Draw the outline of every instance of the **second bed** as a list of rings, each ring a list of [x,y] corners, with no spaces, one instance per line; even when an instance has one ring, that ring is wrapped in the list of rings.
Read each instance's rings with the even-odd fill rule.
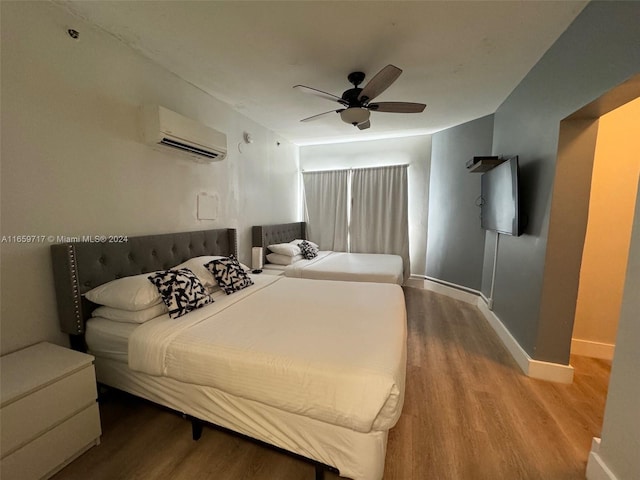
[[[402,257],[398,255],[386,254],[352,253],[328,251],[319,251],[317,257],[310,259],[299,259],[288,265],[270,263],[267,257],[270,245],[281,244],[306,239],[306,226],[305,221],[285,224],[254,226],[252,231],[253,247],[263,247],[263,254],[264,268],[282,271],[284,276],[295,278],[303,278],[323,280],[332,280],[403,284],[404,278],[404,267]]]

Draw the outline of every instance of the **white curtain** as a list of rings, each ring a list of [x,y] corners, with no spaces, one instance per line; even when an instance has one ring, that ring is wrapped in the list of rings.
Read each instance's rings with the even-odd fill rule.
[[[303,174],[305,209],[305,220],[307,224],[307,237],[319,245],[320,250],[347,251],[348,229],[347,213],[348,203],[347,199],[349,170],[338,170],[337,171],[305,172]]]
[[[409,257],[407,165],[401,165],[376,168],[352,170],[351,189],[352,202],[349,228],[351,252],[360,253],[383,253],[396,254],[402,256],[404,263],[405,280],[409,277],[410,270]]]

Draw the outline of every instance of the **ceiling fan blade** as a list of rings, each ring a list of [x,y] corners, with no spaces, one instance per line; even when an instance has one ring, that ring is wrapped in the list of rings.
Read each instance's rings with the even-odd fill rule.
[[[358,99],[362,102],[370,101],[379,95],[391,85],[399,76],[402,72],[401,69],[393,65],[387,65],[371,79],[359,94]]]
[[[302,122],[306,122],[315,120],[319,118],[320,117],[333,113],[339,113],[345,109],[339,109],[337,110],[332,110],[325,112],[309,117],[299,120]]]
[[[378,102],[376,103],[370,104],[366,107],[372,111],[382,112],[397,113],[418,113],[422,112],[426,108],[426,104],[407,102]]]
[[[357,128],[361,130],[363,130],[371,127],[369,119],[367,121],[357,125]]]
[[[334,101],[343,102],[342,98],[332,94],[310,87],[302,85],[295,85],[293,88],[297,89],[302,92],[310,94],[323,98]]]

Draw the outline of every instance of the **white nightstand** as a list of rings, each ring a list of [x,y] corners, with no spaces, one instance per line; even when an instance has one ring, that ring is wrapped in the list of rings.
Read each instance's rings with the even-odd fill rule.
[[[89,355],[45,342],[0,357],[1,384],[0,423],[0,477],[4,480],[24,480],[48,478],[94,445],[99,445],[101,432],[93,357]]]

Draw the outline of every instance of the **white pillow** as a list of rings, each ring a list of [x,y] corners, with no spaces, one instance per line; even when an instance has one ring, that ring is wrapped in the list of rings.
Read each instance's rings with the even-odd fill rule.
[[[301,242],[306,241],[301,239],[300,239],[296,239],[290,242],[290,243],[294,244],[298,247]],[[309,243],[316,248],[319,249],[319,245],[309,240],[306,240]]]
[[[273,253],[266,255],[266,257],[269,263],[280,265],[290,265],[304,258],[302,255],[298,255],[292,256],[284,255]]]
[[[290,256],[291,257],[301,254],[301,250],[297,245],[290,243],[283,243],[279,244],[269,245],[267,248],[273,253]]]
[[[220,288],[213,275],[204,265],[214,260],[218,259],[227,258],[222,256],[201,256],[192,258],[173,268],[174,269],[186,268],[192,271],[194,274],[201,282],[209,294],[221,289]]]
[[[155,272],[148,273],[120,278],[99,286],[89,291],[85,295],[86,298],[94,303],[120,309],[132,311],[138,311],[158,304],[162,302],[162,298],[157,289],[147,277]]]
[[[96,308],[92,313],[92,317],[100,317],[119,322],[132,323],[140,324],[164,314],[168,313],[168,309],[164,303],[160,303],[138,311],[132,311],[103,306]]]

